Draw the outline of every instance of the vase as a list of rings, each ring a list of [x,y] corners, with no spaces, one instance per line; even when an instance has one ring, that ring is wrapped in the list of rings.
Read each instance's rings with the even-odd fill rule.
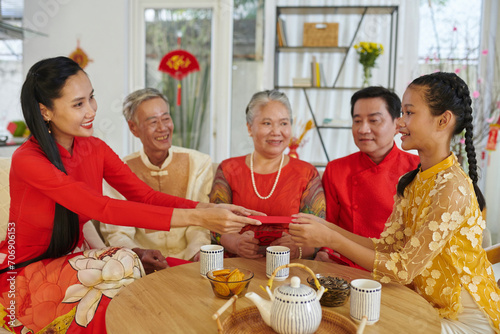
[[[298,159],[299,159],[299,156],[297,150],[299,146],[300,145],[293,145],[293,144],[289,146],[289,151],[288,156]]]
[[[372,76],[371,70],[372,72],[372,67],[364,66],[363,69],[363,80],[362,87],[364,88],[370,86],[370,80]]]

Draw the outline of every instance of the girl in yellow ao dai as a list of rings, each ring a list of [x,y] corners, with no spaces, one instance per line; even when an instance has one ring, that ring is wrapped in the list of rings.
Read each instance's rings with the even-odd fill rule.
[[[485,226],[481,213],[486,202],[478,186],[477,162],[473,142],[472,112],[470,95],[467,85],[456,74],[439,72],[418,77],[408,87],[403,97],[402,116],[398,121],[403,150],[417,149],[421,163],[419,168],[403,176],[398,183],[394,208],[379,239],[370,239],[355,235],[316,217],[298,214],[294,221],[302,224],[290,224],[289,230],[297,246],[319,247],[328,246],[367,269],[373,271],[373,277],[383,283],[394,282],[409,284],[436,309],[441,318],[442,333],[500,333],[500,290],[496,284],[491,265],[481,244],[483,230]],[[451,138],[457,134],[461,134],[464,129],[469,171],[469,177],[465,174],[450,149]]]
[[[463,311],[462,302],[464,288],[483,312],[487,314],[497,332],[500,324],[500,292],[494,279],[491,266],[481,245],[483,231],[485,224],[481,214],[471,181],[463,171],[457,161],[453,154],[447,159],[424,171],[418,173],[412,183],[405,188],[404,197],[396,197],[394,209],[379,240],[374,238],[375,248],[375,262],[372,276],[383,283],[394,281],[404,284],[412,283],[415,290],[425,298],[439,313],[442,318],[455,319]]]

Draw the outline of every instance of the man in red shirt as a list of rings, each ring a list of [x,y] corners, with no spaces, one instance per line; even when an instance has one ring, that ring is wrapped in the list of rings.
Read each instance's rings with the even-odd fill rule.
[[[401,151],[394,142],[394,137],[397,133],[396,121],[400,117],[401,107],[401,101],[396,94],[383,87],[367,87],[355,93],[351,99],[352,132],[355,143],[360,151],[345,157],[329,162],[323,175],[323,184],[326,200],[326,220],[356,234],[366,237],[379,237],[392,210],[397,182],[402,175],[416,168],[419,163],[419,156]],[[322,248],[316,258],[317,260],[344,262],[351,265],[350,261],[335,254],[329,248]]]

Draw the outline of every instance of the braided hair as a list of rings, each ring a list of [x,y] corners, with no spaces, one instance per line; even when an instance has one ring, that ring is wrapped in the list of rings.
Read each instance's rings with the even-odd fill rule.
[[[472,103],[468,87],[464,81],[454,73],[438,72],[422,76],[414,80],[408,87],[419,87],[423,93],[423,97],[429,108],[432,115],[439,116],[447,110],[449,110],[456,116],[456,122],[454,131],[454,135],[459,135],[465,128],[465,149],[467,154],[469,169],[469,176],[473,183],[475,193],[481,210],[485,207],[485,199],[477,184],[478,180],[477,163],[475,150],[473,142]],[[397,187],[397,192],[399,196],[403,196],[404,190],[409,183],[411,183],[417,174],[420,166],[416,169],[403,176],[400,180]]]
[[[49,161],[62,172],[66,173],[56,142],[49,132],[48,126],[45,122],[41,113],[39,104],[43,104],[49,109],[53,108],[53,101],[61,96],[61,92],[67,80],[71,76],[76,75],[79,71],[83,71],[77,63],[66,57],[56,57],[42,60],[33,65],[29,71],[21,91],[21,104],[24,118],[31,134],[37,141]],[[24,265],[44,259],[61,257],[74,250],[78,242],[80,234],[78,215],[56,202],[55,209],[54,222],[51,240],[47,250],[41,255],[24,263]]]

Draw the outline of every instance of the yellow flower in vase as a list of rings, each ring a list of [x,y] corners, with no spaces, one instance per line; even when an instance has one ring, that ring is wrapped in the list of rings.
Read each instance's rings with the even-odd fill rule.
[[[363,87],[366,87],[370,85],[369,81],[372,75],[371,72],[372,68],[375,67],[375,63],[378,57],[383,53],[384,49],[382,44],[370,42],[361,42],[358,44],[354,45],[354,47],[359,56],[359,61],[363,68]]]

